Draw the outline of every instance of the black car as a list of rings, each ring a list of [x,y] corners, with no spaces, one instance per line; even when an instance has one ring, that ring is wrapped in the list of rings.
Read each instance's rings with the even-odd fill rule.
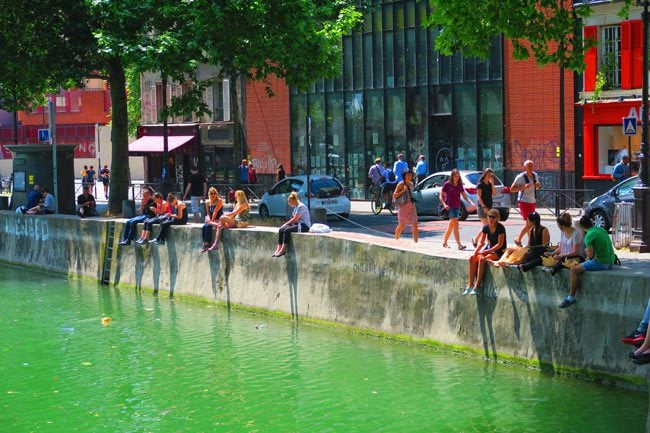
[[[616,203],[623,202],[634,203],[634,194],[633,189],[637,184],[639,179],[637,175],[618,184],[605,193],[591,200],[585,208],[585,215],[589,216],[594,221],[594,225],[608,230],[611,228],[615,206]]]

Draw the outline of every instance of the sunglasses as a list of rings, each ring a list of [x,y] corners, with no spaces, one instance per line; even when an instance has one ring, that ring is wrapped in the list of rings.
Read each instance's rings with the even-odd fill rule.
[[[491,219],[496,219],[497,217],[493,215],[489,215],[488,218]]]

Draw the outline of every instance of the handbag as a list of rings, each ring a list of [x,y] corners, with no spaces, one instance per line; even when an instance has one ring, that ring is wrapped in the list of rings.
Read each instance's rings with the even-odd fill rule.
[[[444,208],[446,207],[441,204],[443,203],[439,203],[437,210],[437,213],[440,217],[445,218],[448,216],[448,209]]]
[[[406,189],[404,193],[397,197],[393,200],[396,205],[403,205],[411,201],[411,197],[410,190],[408,186],[404,184],[404,185]]]

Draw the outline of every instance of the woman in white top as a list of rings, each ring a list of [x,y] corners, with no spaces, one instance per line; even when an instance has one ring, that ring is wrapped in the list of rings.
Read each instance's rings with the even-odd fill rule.
[[[272,257],[279,257],[284,256],[288,247],[291,232],[309,232],[311,225],[309,210],[306,205],[300,201],[296,192],[291,192],[287,200],[289,205],[293,208],[292,217],[279,228],[278,245]]]
[[[573,227],[571,215],[565,212],[560,215],[556,220],[558,227],[561,231],[561,240],[556,250],[546,254],[558,261],[551,269],[551,274],[555,274],[562,267],[562,263],[565,258],[570,259],[576,258],[583,263],[585,259],[585,251],[583,239],[584,238],[582,230],[577,229]]]

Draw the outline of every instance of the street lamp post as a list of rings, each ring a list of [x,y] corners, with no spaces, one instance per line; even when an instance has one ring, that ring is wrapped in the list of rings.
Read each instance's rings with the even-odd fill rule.
[[[642,122],[642,138],[639,159],[640,166],[639,175],[639,183],[634,189],[635,205],[634,218],[633,239],[630,245],[630,250],[642,253],[650,252],[650,218],[647,217],[650,215],[650,174],[648,171],[648,100],[648,42],[649,8],[650,4],[650,0],[637,0],[637,5],[643,6],[642,18],[643,22],[643,41],[642,102],[641,118]]]

